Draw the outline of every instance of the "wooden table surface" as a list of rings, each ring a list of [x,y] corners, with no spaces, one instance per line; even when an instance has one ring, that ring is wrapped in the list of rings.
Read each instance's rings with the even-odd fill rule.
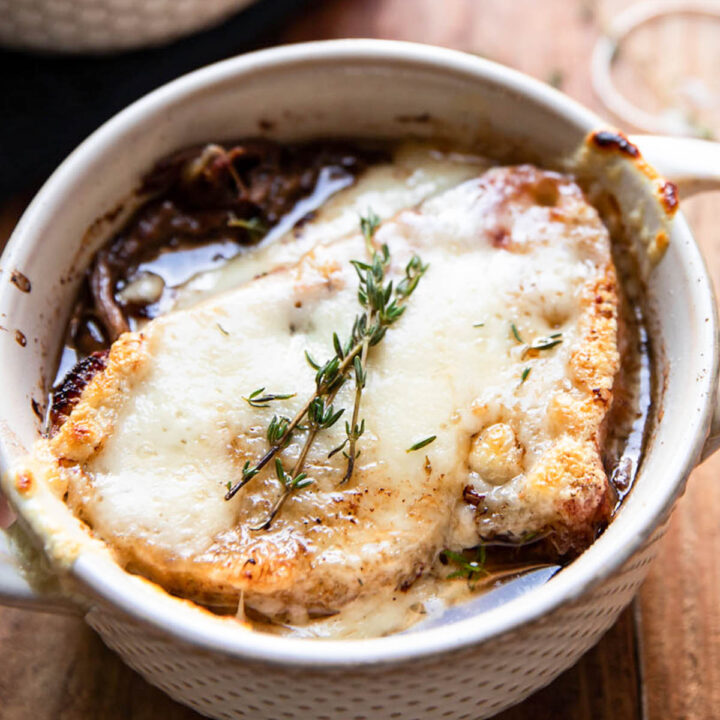
[[[595,648],[551,685],[517,707],[498,716],[504,720],[586,720],[712,720],[720,715],[720,456],[707,461],[692,474],[687,491],[675,511],[657,559],[636,600]],[[413,40],[447,46],[483,55],[555,84],[601,114],[608,115],[594,95],[589,82],[589,60],[593,41],[616,13],[630,3],[624,0],[324,0],[317,2],[277,40],[295,41],[352,36]],[[0,608],[0,720],[172,719],[184,720],[200,716],[168,699],[121,663],[79,619]],[[660,42],[639,36],[635,43],[642,72],[623,72],[619,78],[626,90],[645,93],[645,82],[677,72],[677,42],[684,43],[683,60],[693,72],[707,72],[717,59],[720,35],[687,23],[664,27]],[[716,286],[720,283],[720,193],[689,200],[682,204],[703,250]],[[6,238],[23,207],[22,196],[0,205],[0,243]]]

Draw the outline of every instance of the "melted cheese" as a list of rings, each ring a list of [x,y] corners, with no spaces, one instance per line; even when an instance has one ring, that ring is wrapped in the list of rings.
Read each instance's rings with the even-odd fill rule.
[[[390,162],[370,166],[354,184],[338,193],[322,204],[316,204],[336,187],[321,180],[315,195],[302,202],[300,210],[271,230],[259,247],[251,248],[215,270],[200,273],[177,289],[174,298],[165,310],[189,307],[219,292],[235,288],[254,277],[275,267],[294,264],[311,248],[318,244],[326,244],[356,231],[359,219],[370,207],[382,220],[390,218],[403,209],[413,206],[478,174],[489,166],[487,160],[476,155],[454,152],[443,152],[425,143],[407,142],[397,146]],[[312,221],[293,227],[306,211],[313,213]]]
[[[192,282],[186,299],[232,283],[237,288],[151,321],[140,334],[126,334],[113,346],[107,367],[87,386],[79,405],[54,439],[42,442],[25,468],[50,481],[122,563],[180,594],[229,607],[243,594],[247,605],[269,616],[304,623],[312,614],[333,612],[429,574],[441,549],[471,547],[486,538],[552,531],[569,537],[588,532],[606,511],[607,483],[599,457],[600,431],[617,366],[614,279],[607,232],[577,186],[568,178],[526,167],[496,169],[438,193],[457,178],[417,169],[374,199],[367,187],[347,191],[324,210],[295,246],[286,240],[236,262],[238,267]],[[345,438],[342,422],[318,436],[305,467],[314,484],[293,494],[268,532],[250,530],[266,516],[280,489],[274,474],[268,468],[229,502],[223,499],[227,483],[236,482],[246,461],[254,462],[266,451],[265,428],[274,411],[291,417],[314,391],[314,373],[303,359],[306,349],[319,360],[332,356],[331,333],[347,334],[358,310],[357,279],[349,260],[364,257],[364,242],[355,230],[357,210],[368,203],[386,215],[422,196],[430,198],[385,220],[375,239],[392,250],[392,274],[399,275],[413,253],[430,266],[399,321],[371,353],[361,412],[368,427],[360,442],[361,455],[350,484],[338,484],[345,470],[343,455],[327,456]],[[296,396],[258,411],[242,399],[258,388]],[[562,342],[546,350],[528,349],[533,342],[554,333]],[[300,452],[301,435],[282,454],[288,468]],[[347,385],[334,403],[351,411],[353,389]],[[438,439],[418,452],[406,450],[429,434]],[[469,486],[477,502],[465,502]],[[427,172],[428,181],[407,182]]]

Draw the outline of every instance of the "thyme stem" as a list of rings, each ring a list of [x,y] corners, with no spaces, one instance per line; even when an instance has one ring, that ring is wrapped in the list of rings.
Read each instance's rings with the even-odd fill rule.
[[[363,341],[360,356],[360,363],[361,373],[356,373],[361,377],[356,377],[355,393],[353,409],[353,413],[350,426],[351,430],[348,436],[347,466],[346,471],[340,483],[343,484],[349,480],[353,474],[356,456],[356,444],[359,437],[358,424],[357,426],[362,393],[364,388],[368,354],[370,345],[370,338],[366,337]],[[375,312],[370,313],[370,323],[373,323]]]
[[[264,522],[258,526],[250,528],[253,532],[268,529],[290,495],[294,489],[293,485],[287,486],[287,484],[273,506],[268,516]],[[308,452],[318,432],[318,428],[312,428],[309,432],[299,457],[292,471],[292,477],[294,478],[298,476],[303,465]]]
[[[242,479],[232,486],[225,496],[224,500],[229,500],[272,460],[307,414],[311,406],[320,396],[320,389],[318,388],[290,422],[284,432],[276,442],[272,444],[268,450],[249,473],[244,473]],[[346,375],[349,365],[362,348],[362,344],[358,343],[338,367],[338,374]],[[341,386],[340,384],[332,395],[332,400]]]
[[[307,455],[321,427],[314,421],[308,431],[308,433],[299,456],[294,466],[291,474],[293,478],[297,478],[301,472],[304,466]],[[267,518],[261,525],[251,528],[251,530],[256,531],[264,530],[268,529],[288,498],[295,488],[291,486],[286,485],[283,491],[272,508]],[[330,392],[326,401],[326,405],[331,405],[337,393],[342,385],[338,385],[335,389]]]
[[[274,458],[277,475],[283,489],[263,523],[251,530],[267,530],[293,491],[306,487],[314,481],[303,472],[309,451],[320,431],[329,428],[337,422],[344,410],[335,411],[332,404],[339,391],[345,384],[353,369],[355,376],[355,393],[351,423],[346,421],[346,440],[327,456],[331,457],[349,443],[349,452],[343,452],[349,462],[340,484],[347,482],[352,475],[357,456],[356,443],[364,431],[364,419],[358,424],[362,392],[366,383],[367,364],[370,348],[382,341],[387,330],[404,312],[406,303],[427,268],[415,254],[406,266],[405,275],[394,289],[392,280],[385,285],[385,273],[390,264],[390,253],[386,244],[378,250],[372,240],[381,220],[369,210],[368,216],[360,218],[360,225],[370,259],[370,264],[354,260],[351,262],[359,277],[358,300],[364,311],[355,318],[350,337],[345,345],[340,342],[337,333],[333,334],[334,356],[322,366],[305,353],[309,363],[316,371],[314,392],[292,420],[282,416],[274,416],[268,428],[267,436],[270,447],[252,468],[247,460],[240,480],[228,489],[224,499],[229,500],[248,483]],[[290,474],[285,470],[278,454],[285,448],[291,436],[307,415],[309,423],[300,429],[308,431],[299,455]],[[268,407],[268,402],[290,398],[293,394],[277,395],[262,395],[264,388],[260,388],[244,399],[253,407]]]

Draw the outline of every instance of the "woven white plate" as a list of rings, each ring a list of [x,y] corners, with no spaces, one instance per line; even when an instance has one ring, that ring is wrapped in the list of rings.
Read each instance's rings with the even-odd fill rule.
[[[68,52],[98,52],[124,50],[163,43],[219,22],[255,0],[0,0],[0,44],[16,48]]]

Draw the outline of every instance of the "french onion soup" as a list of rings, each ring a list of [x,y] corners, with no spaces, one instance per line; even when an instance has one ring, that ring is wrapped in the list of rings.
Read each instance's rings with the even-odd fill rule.
[[[641,456],[653,386],[639,288],[631,280],[632,264],[573,175],[529,165],[498,166],[475,154],[439,145],[319,142],[291,145],[254,140],[190,148],[161,161],[143,182],[143,201],[123,227],[97,252],[77,298],[47,416],[47,431],[17,473],[49,485],[125,569],[155,582],[169,592],[266,631],[318,637],[357,637],[393,633],[534,568],[570,562],[600,534],[630,486]]]

